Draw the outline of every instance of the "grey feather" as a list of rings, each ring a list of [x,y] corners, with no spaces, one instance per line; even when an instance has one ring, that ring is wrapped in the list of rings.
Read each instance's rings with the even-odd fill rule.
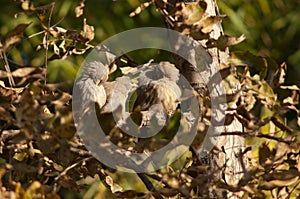
[[[118,78],[115,81],[111,82],[105,82],[103,85],[107,94],[107,102],[101,111],[101,113],[108,113],[116,111],[117,109],[121,109],[123,115],[125,111],[125,104],[128,97],[128,94],[131,90],[132,86],[130,78],[126,76],[123,76]]]
[[[106,81],[108,77],[107,68],[100,62],[94,61],[86,64],[82,67],[80,75],[76,80],[73,89],[73,106],[75,118],[79,118],[87,111],[91,108],[94,108],[94,103],[98,104],[100,108],[104,106],[107,98],[105,90],[102,83]]]
[[[169,63],[165,62],[161,62],[160,64],[152,66],[153,67],[142,71],[138,79],[137,98],[134,107],[140,106],[141,110],[145,110],[149,109],[152,105],[157,104],[162,104],[164,108],[168,111],[174,111],[177,106],[177,101],[181,96],[181,90],[177,83],[180,75],[178,69],[173,65]]]

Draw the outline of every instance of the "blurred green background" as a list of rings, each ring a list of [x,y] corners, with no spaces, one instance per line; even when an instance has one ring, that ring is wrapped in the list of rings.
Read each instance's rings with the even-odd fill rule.
[[[244,33],[247,39],[242,43],[232,48],[231,50],[247,50],[255,54],[266,56],[270,56],[276,60],[279,64],[286,60],[288,67],[288,83],[292,83],[300,85],[300,46],[300,14],[299,9],[300,5],[300,1],[294,0],[233,0],[229,1],[219,0],[220,12],[228,16],[223,22],[225,33],[234,36],[239,36]],[[58,23],[59,26],[69,29],[82,30],[83,18],[87,18],[87,23],[95,27],[95,38],[92,44],[95,45],[115,34],[132,28],[150,26],[157,26],[164,27],[164,23],[160,14],[153,6],[146,8],[141,14],[131,18],[129,14],[144,1],[134,0],[86,0],[85,3],[84,15],[76,19],[74,11],[75,7],[79,5],[80,0],[75,1],[70,0],[55,1],[55,6],[51,22],[51,25]],[[8,50],[8,57],[21,65],[36,66],[44,65],[44,51],[35,52],[36,46],[42,42],[43,34],[32,37],[32,35],[42,30],[38,20],[34,14],[22,14],[21,4],[8,0],[0,0],[0,35],[2,39],[9,30],[13,29],[18,23],[24,23],[33,22],[26,30],[25,38],[31,37],[15,47]],[[80,56],[71,56],[65,60],[58,60],[50,62],[48,68],[48,81],[53,82],[61,82],[67,80],[72,80],[67,84],[70,86],[75,78],[77,71],[86,55]],[[134,57],[138,63],[143,63],[158,55],[156,50],[145,53],[137,53]],[[40,1],[33,1],[35,6],[44,5],[54,1],[38,0]],[[16,17],[15,13],[19,13]]]
[[[247,40],[235,47],[231,50],[249,50],[249,51],[262,56],[269,56],[274,59],[280,64],[284,61],[287,63],[288,69],[287,83],[300,85],[300,77],[299,79],[300,71],[300,14],[299,10],[300,6],[300,1],[296,0],[232,0],[228,1],[218,1],[221,11],[227,15],[228,19],[224,20],[223,26],[227,34],[238,36],[241,34],[245,34]]]

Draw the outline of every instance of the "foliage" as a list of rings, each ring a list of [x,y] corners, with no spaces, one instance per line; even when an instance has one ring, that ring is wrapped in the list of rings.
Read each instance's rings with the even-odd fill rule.
[[[242,50],[246,49],[253,53],[274,58],[278,62],[280,63],[284,61],[289,65],[287,73],[288,77],[287,81],[292,84],[293,83],[300,85],[297,76],[299,76],[299,66],[300,62],[299,55],[299,38],[300,34],[299,27],[299,20],[300,15],[297,9],[300,5],[299,1],[287,0],[265,0],[267,1],[259,0],[235,0],[231,1],[218,1],[221,10],[229,17],[222,22],[226,33],[233,35],[245,34],[246,38],[246,41],[234,47],[235,50]]]
[[[300,123],[299,100],[300,89],[295,85],[284,84],[287,66],[284,62],[279,65],[269,57],[257,56],[248,51],[233,52],[225,65],[220,66],[224,84],[229,86],[232,81],[240,82],[241,88],[237,93],[228,93],[228,103],[237,105],[236,113],[226,115],[226,123],[230,124],[233,118],[237,118],[245,128],[245,132],[237,132],[229,133],[247,137],[247,149],[239,152],[238,157],[248,156],[250,166],[243,168],[243,177],[237,185],[228,185],[222,180],[212,181],[213,176],[208,166],[201,164],[194,153],[189,152],[171,166],[156,172],[137,175],[122,173],[106,167],[91,156],[76,133],[71,107],[72,93],[68,92],[65,80],[70,80],[69,85],[73,83],[77,69],[72,66],[72,62],[82,61],[82,54],[93,48],[94,28],[81,12],[85,10],[85,0],[75,5],[67,1],[52,3],[25,1],[15,1],[21,8],[18,12],[17,24],[10,25],[1,38],[0,49],[2,62],[0,74],[0,133],[0,170],[1,186],[0,195],[4,198],[62,198],[83,196],[87,198],[95,197],[144,198],[177,197],[189,198],[193,197],[206,198],[210,196],[209,190],[227,190],[250,198],[296,198],[300,193],[300,138],[299,129]],[[198,5],[187,6],[182,3],[178,3],[172,15],[179,20],[173,23],[177,30],[198,40],[205,41],[208,48],[216,48],[223,50],[242,41],[243,37],[237,38],[225,35],[216,40],[209,37],[211,27],[222,20],[224,16],[208,17],[203,15],[206,9],[205,2]],[[209,96],[202,96],[203,116],[198,129],[199,140],[195,140],[197,145],[208,126],[204,121],[210,118]],[[151,8],[150,17],[155,7],[162,12],[166,7],[165,1],[156,0],[152,2],[142,4],[129,16],[136,17]],[[135,146],[130,142],[132,138],[124,136],[121,131],[116,131],[112,123],[107,135],[127,149]],[[154,143],[163,145],[172,136],[166,135],[169,131],[166,127],[159,136],[161,143],[154,139],[145,140],[152,150],[159,146],[150,145]],[[67,23],[60,24],[60,20],[65,17],[67,22],[73,20],[81,22],[72,27]],[[123,60],[127,60],[126,66],[134,68],[134,61],[124,54]],[[119,69],[125,67],[121,59],[115,63]],[[179,122],[175,111],[172,121]],[[122,19],[125,23],[133,23],[128,19]],[[72,18],[63,12],[72,13]],[[110,26],[103,28],[111,31]],[[26,53],[26,60],[21,56]],[[115,1],[116,9],[120,8]],[[225,132],[220,136],[226,136]]]

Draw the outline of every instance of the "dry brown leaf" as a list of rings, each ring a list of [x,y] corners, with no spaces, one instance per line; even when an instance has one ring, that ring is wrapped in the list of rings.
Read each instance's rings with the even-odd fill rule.
[[[18,25],[12,30],[7,33],[3,46],[4,50],[8,48],[10,46],[20,42],[21,41],[22,41],[25,30],[32,22],[31,22],[27,24],[20,24]]]
[[[217,40],[213,39],[210,39],[207,43],[207,47],[210,48],[216,47],[221,50],[224,51],[227,47],[235,45],[245,40],[245,36],[243,35],[237,38],[238,37],[233,37],[226,35],[221,35]]]
[[[79,5],[77,6],[76,7],[74,13],[75,11],[76,18],[78,18],[83,15],[84,9],[85,6],[84,1],[81,1]]]
[[[6,98],[10,98],[14,93],[15,95],[15,91],[11,88],[9,88],[5,87],[4,82],[2,81],[0,81],[0,96]]]
[[[293,90],[300,91],[300,88],[296,85],[290,85],[288,86],[280,86],[281,89]]]
[[[64,106],[69,103],[72,98],[73,97],[69,94],[64,92],[59,95],[60,96],[58,99],[54,99],[51,103],[57,105]]]
[[[294,90],[292,90],[292,95],[284,99],[283,98],[283,102],[284,104],[297,105],[299,102],[299,95],[298,91]]]
[[[86,22],[86,18],[84,18],[84,22],[83,29],[80,34],[89,41],[92,41],[93,40],[95,35],[94,31],[94,27],[87,24]]]
[[[114,183],[112,178],[110,176],[106,176],[105,181],[110,187],[110,190],[113,192],[111,193],[122,192],[123,188],[117,184]]]
[[[22,78],[20,77],[25,77],[36,71],[40,72],[41,71],[37,68],[33,67],[24,67],[26,68],[22,68],[16,69],[16,70],[12,72],[12,76],[15,77],[17,77]]]
[[[293,168],[292,169],[279,172],[269,173],[271,174],[265,174],[264,176],[264,180],[265,180],[269,183],[275,186],[280,186],[278,187],[284,186],[288,186],[294,183],[299,179],[300,173],[297,169]]]
[[[285,76],[287,71],[287,66],[285,62],[283,62],[280,66],[275,72],[274,76],[273,81],[274,86],[278,87],[282,84],[283,84],[285,80]]]

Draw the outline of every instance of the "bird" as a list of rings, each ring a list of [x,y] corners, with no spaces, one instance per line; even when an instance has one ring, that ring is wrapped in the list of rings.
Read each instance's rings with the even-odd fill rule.
[[[127,76],[117,77],[114,81],[106,82],[104,82],[103,85],[105,92],[106,92],[107,100],[105,104],[101,110],[101,113],[107,113],[117,111],[119,108],[121,112],[120,114],[124,114],[126,109],[125,104],[127,100],[129,92],[131,91],[132,87],[131,79]]]
[[[108,71],[106,66],[99,61],[90,61],[92,62],[85,63],[82,68],[79,75],[74,84],[73,89],[73,100],[72,104],[74,116],[75,123],[78,123],[80,119],[86,112],[90,110],[90,108],[94,108],[95,103],[101,108],[106,104],[107,96],[104,88],[103,83],[107,81],[108,77]]]
[[[178,84],[180,77],[179,70],[172,64],[168,62],[162,62],[150,65],[146,64],[132,70],[135,74],[135,77],[128,75],[116,78],[114,81],[108,81],[108,66],[103,64],[101,61],[92,61],[84,64],[82,68],[81,72],[74,85],[73,106],[77,118],[81,116],[91,108],[95,108],[95,102],[97,105],[97,111],[100,120],[114,120],[113,122],[107,123],[107,131],[119,122],[122,123],[127,122],[130,116],[138,116],[135,122],[142,126],[153,126],[149,128],[156,129],[156,130],[162,128],[166,123],[168,117],[172,115],[178,106],[181,95],[181,89]],[[130,97],[129,93],[135,89],[136,93],[136,99],[133,106],[133,112],[129,113],[128,107],[125,107]],[[137,82],[135,86],[133,82]]]
[[[136,100],[134,104],[134,109],[139,109],[142,111],[151,110],[151,106],[161,106],[168,114],[172,114],[176,110],[178,103],[178,101],[181,96],[181,89],[177,83],[180,77],[179,70],[172,64],[168,62],[160,62],[160,64],[143,67],[140,70],[140,74],[138,77],[138,87],[136,90],[137,96]],[[158,109],[153,107],[153,109]]]

